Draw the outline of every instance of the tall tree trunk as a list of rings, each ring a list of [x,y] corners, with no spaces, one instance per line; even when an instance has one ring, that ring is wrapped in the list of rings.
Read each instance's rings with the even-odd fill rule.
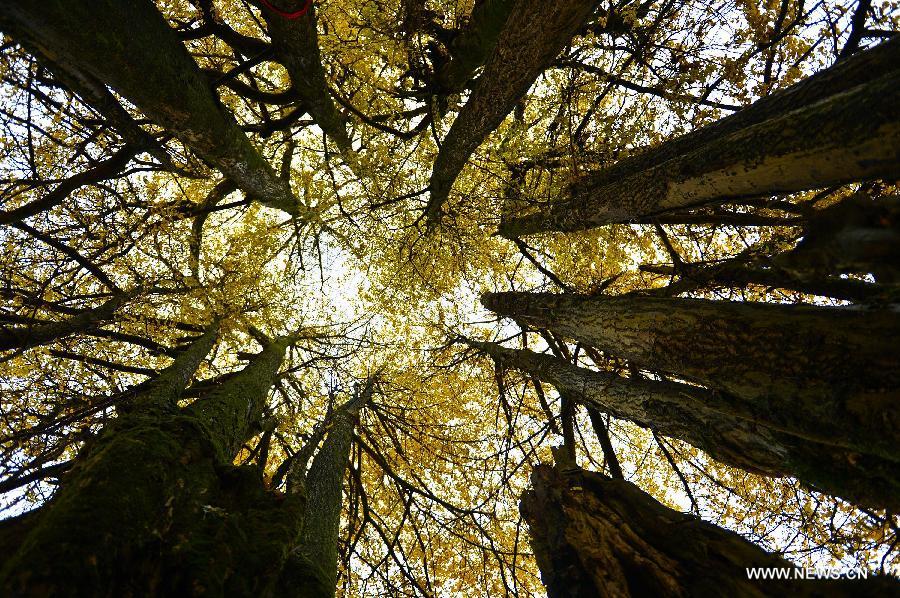
[[[229,379],[209,397],[198,400],[202,407],[178,409],[177,402],[189,380],[216,340],[214,325],[168,367],[144,393],[135,397],[135,408],[107,426],[97,439],[83,450],[54,499],[35,513],[24,538],[15,554],[7,556],[0,572],[0,587],[5,594],[22,596],[200,595],[268,595],[302,526],[303,497],[281,497],[265,491],[255,467],[232,467],[233,452],[223,461],[222,457],[249,428],[236,414],[256,414],[281,359],[276,350],[264,350],[247,368]]]
[[[553,58],[560,52],[594,12],[597,2],[580,0],[517,0],[500,33],[493,51],[467,102],[461,110],[444,140],[434,165],[430,183],[430,197],[427,209],[427,217],[432,226],[439,222],[443,206],[456,179],[470,156],[503,120]]]
[[[134,148],[146,151],[159,160],[163,165],[170,166],[170,159],[162,145],[149,133],[140,126],[103,83],[90,75],[79,70],[71,64],[63,65],[54,62],[42,54],[35,48],[29,47],[25,41],[25,49],[37,57],[40,63],[50,71],[56,79],[111,124],[114,129],[121,135],[126,144]]]
[[[370,379],[357,395],[332,413],[327,423],[327,434],[306,474],[298,469],[291,472],[292,482],[292,491],[302,493],[306,498],[306,507],[303,520],[303,526],[297,548],[293,551],[280,584],[285,589],[296,586],[298,582],[316,591],[307,594],[319,598],[334,597],[337,582],[338,538],[340,527],[343,482],[349,461],[353,433],[361,411],[371,399],[375,379]],[[305,463],[297,463],[302,468]]]
[[[327,136],[331,138],[346,158],[350,159],[352,152],[351,141],[347,133],[345,120],[334,104],[326,80],[318,43],[316,11],[313,4],[305,14],[296,19],[287,19],[267,9],[263,10],[273,44],[280,59],[287,69],[295,90],[303,102],[303,106],[311,115]]]
[[[267,343],[259,354],[255,355],[245,368],[190,405],[186,410],[187,414],[196,419],[213,445],[220,460],[229,464],[240,450],[244,443],[261,430],[262,418],[268,392],[275,382],[275,378],[288,346],[293,343],[293,337],[285,336]]]
[[[900,464],[880,457],[832,445],[828,437],[812,440],[773,430],[765,422],[748,419],[739,400],[704,388],[676,382],[624,378],[615,374],[578,367],[557,358],[528,351],[508,349],[496,344],[471,342],[504,365],[521,370],[556,387],[559,392],[583,404],[590,410],[597,410],[651,429],[660,434],[684,441],[706,452],[714,459],[754,473],[772,477],[793,476],[815,489],[867,507],[897,509],[900,504]]]
[[[723,120],[624,160],[614,166],[588,174],[573,183],[566,197],[541,207],[538,213],[508,218],[500,225],[500,233],[511,238],[543,231],[574,231],[614,222],[626,222],[674,209],[754,195],[786,193],[900,174],[900,85],[900,40],[894,40],[855,56],[792,87],[761,100]]]
[[[14,0],[0,4],[0,26],[67,70],[86,73],[108,84],[137,106],[150,118],[169,131],[211,165],[230,178],[255,200],[293,215],[299,215],[300,207],[287,182],[279,178],[222,106],[195,62],[150,0],[99,0],[58,0],[36,3],[25,0]]]
[[[564,474],[557,468],[539,464],[532,473],[532,488],[523,494],[519,507],[529,527],[532,547],[550,598],[674,596],[834,596],[887,595],[897,592],[900,585],[895,579],[884,576],[861,580],[762,581],[749,579],[746,568],[761,567],[784,569],[794,576],[795,566],[777,555],[768,553],[734,533],[666,507],[627,481],[608,478],[598,473],[578,470]]]
[[[747,417],[791,434],[812,439],[828,437],[830,443],[900,462],[900,408],[897,400],[900,389],[900,370],[895,340],[900,336],[900,315],[893,309],[878,310],[631,296],[610,297],[538,293],[488,293],[481,300],[491,310],[537,328],[545,328],[590,345],[648,370],[665,372],[741,399]]]

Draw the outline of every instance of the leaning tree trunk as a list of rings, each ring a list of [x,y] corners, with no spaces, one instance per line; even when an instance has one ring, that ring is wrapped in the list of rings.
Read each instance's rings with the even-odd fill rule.
[[[55,0],[36,3],[29,0],[11,0],[0,4],[0,27],[68,71],[84,73],[112,87],[210,164],[231,179],[255,200],[297,216],[300,208],[287,183],[278,176],[223,107],[195,62],[150,0],[125,1],[121,0]]]
[[[814,489],[839,496],[862,507],[900,509],[900,463],[871,454],[832,445],[828,436],[812,440],[771,429],[765,423],[751,419],[739,400],[722,393],[682,383],[630,378],[607,372],[599,372],[576,366],[558,358],[529,351],[509,349],[496,344],[468,341],[504,366],[518,369],[554,386],[560,393],[596,410],[633,422],[665,436],[679,439],[704,451],[716,460],[754,473],[772,477],[793,476]]]
[[[233,467],[232,461],[241,444],[254,434],[263,402],[284,354],[285,340],[273,342],[245,368],[185,410],[176,404],[190,378],[215,341],[216,330],[213,326],[175,360],[143,393],[135,397],[133,409],[108,425],[98,438],[83,449],[72,471],[65,478],[57,495],[14,531],[22,541],[14,553],[5,557],[0,572],[0,591],[6,595],[35,596],[56,595],[91,596],[150,595],[269,595],[301,528],[304,507],[302,496],[281,496],[265,491],[256,467]]]
[[[863,580],[763,581],[749,579],[746,568],[761,567],[784,569],[792,576],[796,567],[781,557],[768,553],[734,533],[666,507],[627,481],[608,478],[598,473],[579,470],[563,473],[557,468],[539,464],[532,474],[532,489],[523,494],[519,508],[529,527],[534,552],[549,598],[592,598],[596,596],[634,597],[655,596],[689,597],[724,596],[833,596],[888,595],[899,590],[896,579],[883,576]]]
[[[19,325],[0,328],[0,351],[13,350],[23,350],[50,343],[56,340],[75,334],[87,332],[112,319],[115,313],[122,305],[135,296],[137,292],[119,292],[99,306],[85,310],[72,316],[65,320],[54,322],[24,318],[15,318]],[[7,322],[12,318],[7,317]]]
[[[581,0],[516,0],[470,97],[461,110],[444,140],[434,165],[429,187],[430,197],[427,209],[428,220],[433,226],[439,222],[443,206],[457,177],[471,155],[492,131],[498,127],[539,75],[585,23],[594,11],[598,2]]]
[[[900,41],[894,40],[865,52],[702,129],[660,145],[606,169],[590,173],[574,182],[566,196],[541,207],[538,213],[507,217],[500,227],[500,234],[510,238],[546,231],[571,231],[643,218],[666,211],[749,196],[794,192],[863,180],[899,176],[900,167]]]
[[[345,119],[337,109],[332,99],[326,79],[318,43],[316,8],[312,5],[305,14],[295,19],[286,19],[267,8],[263,10],[271,37],[281,62],[285,65],[294,88],[301,99],[304,107],[323,131],[333,140],[347,160],[352,160],[352,147],[350,138],[347,133]]]
[[[282,593],[295,592],[298,587],[309,588],[303,595],[318,598],[332,598],[335,594],[337,579],[338,539],[342,506],[343,481],[349,462],[353,433],[361,411],[371,399],[375,379],[369,379],[362,391],[331,414],[327,421],[327,434],[308,471],[304,473],[305,462],[297,462],[290,473],[290,492],[305,495],[306,503],[302,528],[297,546],[292,552],[278,583]]]
[[[899,462],[900,458],[900,366],[895,340],[900,337],[900,314],[891,309],[862,309],[648,297],[631,295],[615,297],[513,292],[484,294],[482,301],[487,308],[530,326],[548,329],[628,360],[640,368],[671,374],[741,399],[746,416],[781,431],[813,440],[827,438],[830,444]]]

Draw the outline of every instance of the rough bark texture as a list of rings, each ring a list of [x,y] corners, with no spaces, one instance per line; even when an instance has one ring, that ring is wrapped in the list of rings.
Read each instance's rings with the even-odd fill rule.
[[[472,343],[505,365],[519,369],[556,387],[559,392],[587,406],[651,429],[663,435],[682,440],[708,453],[712,458],[757,474],[776,477],[793,476],[816,489],[864,506],[897,509],[900,505],[900,464],[886,459],[830,445],[827,441],[819,442],[776,431],[758,422],[741,417],[743,410],[738,399],[702,388],[680,383],[624,378],[614,374],[594,371],[575,366],[557,358],[528,351],[508,349],[492,343]]]
[[[301,529],[304,506],[302,495],[282,496],[265,490],[256,467],[235,467],[220,458],[223,435],[210,432],[213,418],[201,419],[190,410],[178,409],[177,402],[183,388],[215,340],[215,329],[209,330],[180,355],[136,401],[136,408],[110,424],[81,454],[52,501],[20,522],[0,529],[0,546],[17,544],[17,551],[4,556],[0,575],[0,592],[8,596],[83,596],[202,595],[275,596],[275,584]],[[253,363],[243,381],[248,385],[242,409],[252,413],[260,385],[250,379],[262,379],[273,368]],[[266,353],[255,361],[272,361]],[[302,596],[305,587],[293,589]],[[211,412],[199,409],[201,417]]]
[[[899,583],[890,577],[874,577],[867,580],[759,581],[747,579],[746,567],[772,567],[794,570],[794,565],[775,555],[766,552],[734,533],[664,506],[629,482],[607,478],[597,473],[579,470],[566,474],[541,464],[532,473],[532,489],[523,494],[519,508],[529,527],[532,547],[550,598],[676,596],[882,596],[897,592]]]
[[[427,216],[432,225],[439,222],[443,206],[456,179],[471,154],[503,120],[553,58],[559,53],[593,13],[597,3],[593,1],[573,0],[517,0],[497,40],[496,45],[467,102],[458,115],[442,144],[432,172]]]
[[[279,58],[287,69],[295,90],[303,102],[303,106],[311,115],[327,136],[331,138],[343,154],[352,154],[351,141],[347,133],[345,120],[334,104],[329,91],[321,58],[318,42],[316,12],[313,4],[306,14],[297,19],[290,20],[275,14],[267,9],[262,10],[267,22],[270,35]]]
[[[172,363],[118,410],[119,416],[82,449],[53,499],[37,511],[0,526],[0,594],[15,596],[284,596],[334,596],[343,476],[347,465],[353,426],[360,410],[371,395],[371,387],[334,413],[324,442],[310,469],[308,485],[309,507],[304,492],[276,493],[265,489],[258,466],[234,467],[233,460],[240,449],[260,428],[266,398],[293,337],[270,340],[243,370],[227,376],[185,409],[177,405],[198,368],[216,342],[218,324],[214,324],[175,357]]]
[[[900,41],[893,40],[869,51],[861,53],[784,91],[767,97],[723,120],[577,180],[564,198],[542,207],[539,213],[509,218],[500,226],[500,233],[511,238],[543,231],[570,231],[641,218],[669,210],[745,196],[792,192],[881,177],[896,177],[900,172],[900,84],[897,66],[900,62]]]
[[[221,105],[197,65],[150,0],[127,2],[120,0],[56,0],[37,3],[21,0],[0,4],[0,22],[9,32],[64,68],[88,74],[108,84],[137,106],[149,117],[172,133],[201,157],[234,181],[255,200],[294,215],[299,214],[299,204],[292,194],[286,181],[280,179]]]
[[[245,368],[225,381],[207,395],[197,400],[187,408],[187,412],[198,421],[215,448],[220,460],[229,463],[240,450],[244,443],[260,430],[262,416],[268,393],[275,381],[275,376],[283,360],[285,352],[292,340],[288,337],[283,337],[267,344],[261,353],[257,354]]]
[[[212,349],[218,336],[219,330],[218,321],[208,327],[206,331],[183,351],[176,356],[172,364],[161,372],[159,376],[153,380],[150,387],[133,398],[128,406],[131,411],[140,411],[145,412],[174,410],[177,406],[177,401],[184,389],[188,387],[195,374],[196,370]]]
[[[312,462],[303,484],[306,497],[306,507],[300,541],[294,558],[306,564],[311,576],[319,580],[315,586],[324,588],[327,596],[334,596],[337,579],[337,549],[342,501],[343,481],[349,459],[353,433],[361,410],[371,398],[372,386],[371,380],[359,395],[335,411],[329,421],[327,436]]]
[[[31,53],[66,87],[111,124],[129,146],[146,151],[166,165],[170,165],[170,160],[165,150],[157,140],[140,126],[103,83],[90,75],[77,69],[71,64],[64,65],[56,63],[44,56],[35,48],[29,47],[27,41],[23,45]]]
[[[272,559],[296,533],[298,506],[281,507],[280,502],[249,481],[245,472],[216,460],[212,446],[195,419],[178,411],[177,399],[216,339],[215,325],[183,352],[134,402],[139,408],[109,425],[98,439],[85,448],[54,499],[36,513],[16,552],[6,559],[0,572],[0,588],[11,595],[145,595],[149,593],[220,594],[229,587],[242,596],[266,582],[263,578],[241,575],[242,570],[269,569],[282,561]],[[253,553],[227,543],[253,539]]]
[[[632,296],[608,297],[537,293],[500,293],[483,295],[482,301],[487,308],[531,326],[549,329],[625,359],[642,368],[665,372],[739,398],[747,419],[764,422],[775,429],[900,462],[900,370],[895,340],[900,336],[900,315],[895,309],[866,309],[764,304]]]

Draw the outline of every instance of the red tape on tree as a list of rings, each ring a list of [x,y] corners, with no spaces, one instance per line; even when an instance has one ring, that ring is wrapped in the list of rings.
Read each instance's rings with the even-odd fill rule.
[[[270,0],[260,0],[261,3],[267,8],[276,14],[286,19],[295,20],[306,14],[313,4],[313,0],[307,0],[302,8],[293,12],[287,12],[275,6],[268,1]]]

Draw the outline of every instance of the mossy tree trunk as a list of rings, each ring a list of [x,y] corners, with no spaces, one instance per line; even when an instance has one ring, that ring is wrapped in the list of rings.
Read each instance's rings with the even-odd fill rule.
[[[546,231],[575,231],[615,222],[627,222],[678,209],[750,196],[793,192],[900,174],[900,123],[900,41],[893,40],[874,49],[863,52],[784,91],[767,97],[727,118],[576,180],[567,195],[541,207],[537,213],[508,216],[500,227],[500,233],[510,238]]]
[[[622,377],[614,373],[594,371],[573,365],[561,359],[527,350],[512,350],[496,344],[470,341],[471,345],[483,351],[505,366],[515,368],[556,387],[560,393],[594,410],[625,419],[664,435],[682,440],[708,453],[712,458],[757,474],[776,477],[794,476],[813,488],[868,507],[896,509],[900,506],[900,463],[871,454],[832,445],[828,436],[814,439],[800,437],[767,427],[764,421],[755,421],[739,400],[722,393],[682,383]]]
[[[353,434],[361,412],[371,399],[375,382],[375,378],[370,378],[356,396],[332,412],[326,421],[327,433],[307,472],[303,461],[298,461],[290,473],[290,492],[304,495],[306,502],[302,528],[297,546],[291,553],[279,586],[287,591],[297,587],[309,588],[303,595],[321,597],[333,597],[336,589],[338,557],[338,539],[343,499],[343,482],[350,458]]]
[[[279,58],[288,71],[291,81],[305,108],[324,132],[338,147],[347,160],[352,160],[352,149],[344,117],[337,109],[332,99],[325,76],[318,41],[316,12],[314,4],[304,15],[296,19],[287,19],[266,8],[263,11],[273,43]],[[297,2],[298,7],[304,2]]]
[[[152,120],[169,131],[211,165],[231,179],[256,201],[298,216],[301,208],[286,182],[278,176],[223,107],[194,60],[150,0],[125,1],[121,0],[58,0],[36,3],[25,0],[14,0],[0,4],[0,26],[66,71],[86,74],[107,84],[133,103]]]
[[[895,579],[883,576],[860,580],[762,581],[748,579],[747,567],[785,568],[791,576],[796,567],[777,555],[768,553],[734,533],[664,506],[629,482],[581,470],[563,472],[541,464],[532,473],[532,488],[523,494],[519,507],[529,527],[532,547],[550,598],[585,598],[597,596],[635,597],[654,596],[879,596],[897,593],[900,585]]]
[[[244,368],[187,408],[178,408],[178,398],[215,342],[217,328],[213,325],[132,401],[131,409],[107,426],[97,439],[83,449],[53,500],[17,525],[3,527],[16,535],[17,550],[5,557],[0,574],[0,591],[6,595],[39,596],[53,595],[94,596],[146,595],[150,594],[271,596],[291,550],[296,546],[302,526],[305,503],[302,495],[286,495],[266,491],[256,467],[236,467],[231,464],[241,445],[257,432],[264,403],[290,339],[274,340]]]

